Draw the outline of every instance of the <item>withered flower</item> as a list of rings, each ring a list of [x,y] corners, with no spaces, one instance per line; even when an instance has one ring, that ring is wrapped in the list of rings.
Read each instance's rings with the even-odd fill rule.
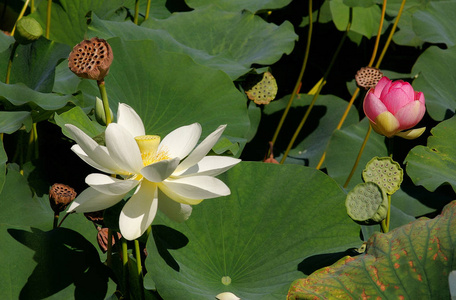
[[[88,212],[84,213],[84,216],[89,220],[99,225],[103,226],[104,224],[103,219],[104,221],[104,210],[101,210],[93,212]]]
[[[69,56],[69,61],[68,65],[71,71],[80,77],[99,81],[103,81],[104,77],[108,74],[110,66],[113,60],[113,53],[109,44],[103,39],[95,37],[89,40],[84,40],[73,48],[73,49]]]
[[[62,211],[66,209],[67,205],[71,203],[75,199],[77,194],[74,189],[64,184],[56,183],[50,188],[49,199],[51,207],[56,214],[58,214]]]

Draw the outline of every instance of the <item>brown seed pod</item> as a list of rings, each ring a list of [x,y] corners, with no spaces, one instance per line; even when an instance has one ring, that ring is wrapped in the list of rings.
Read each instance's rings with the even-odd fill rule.
[[[77,193],[74,190],[74,189],[64,184],[56,183],[51,187],[49,195],[49,199],[51,207],[56,214],[57,214],[66,209],[67,205],[76,198]]]
[[[98,81],[102,81],[109,71],[109,68],[113,59],[113,53],[111,47],[105,40],[95,37],[90,40],[85,40],[75,46],[69,56],[68,61],[69,59],[68,65],[71,71],[81,78],[93,79]]]
[[[104,210],[99,210],[101,211],[90,212],[84,213],[84,216],[89,220],[99,225],[103,226],[104,224]]]
[[[355,79],[358,86],[366,89],[367,90],[376,86],[378,82],[383,76],[383,74],[379,69],[371,67],[364,67],[359,70],[355,76]]]
[[[108,247],[108,228],[103,228],[97,227],[98,232],[97,237],[97,239],[99,246],[103,253],[104,253],[107,251]],[[122,236],[119,232],[113,232],[112,239],[112,244],[110,245],[114,246],[116,240],[114,234],[118,234],[117,235],[118,240],[120,240]]]

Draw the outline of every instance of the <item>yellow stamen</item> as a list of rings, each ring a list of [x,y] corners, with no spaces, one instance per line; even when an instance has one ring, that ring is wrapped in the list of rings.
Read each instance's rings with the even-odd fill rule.
[[[158,147],[160,143],[160,137],[155,135],[145,135],[136,137],[134,137],[139,147],[144,166],[150,165],[151,164],[162,160],[169,159],[168,152],[166,149],[162,149],[158,153]]]

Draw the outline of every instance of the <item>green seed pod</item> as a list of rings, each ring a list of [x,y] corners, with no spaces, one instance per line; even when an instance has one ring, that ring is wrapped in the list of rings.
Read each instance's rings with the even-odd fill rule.
[[[95,112],[95,116],[98,123],[102,125],[106,125],[106,117],[104,109],[102,100],[100,98],[96,97]],[[111,123],[113,119],[113,113],[111,109],[110,108],[111,121],[110,119]]]
[[[265,72],[261,81],[260,81],[254,86],[250,90],[246,91],[246,93],[249,99],[254,101],[257,104],[268,104],[275,99],[278,89],[277,84],[275,79],[270,72]]]
[[[391,157],[375,157],[367,163],[365,168],[362,173],[363,178],[365,182],[374,182],[382,188],[386,193],[391,195],[399,189],[403,179],[403,171],[399,164],[391,159]]]
[[[347,195],[345,204],[347,209],[347,214],[355,221],[365,224],[377,223],[386,218],[388,207],[388,199],[384,190],[379,187],[375,182],[367,182],[359,184],[351,191]]]
[[[14,35],[15,40],[20,44],[28,44],[36,40],[43,35],[43,30],[40,24],[33,18],[29,16],[26,16],[17,21],[16,28]]]

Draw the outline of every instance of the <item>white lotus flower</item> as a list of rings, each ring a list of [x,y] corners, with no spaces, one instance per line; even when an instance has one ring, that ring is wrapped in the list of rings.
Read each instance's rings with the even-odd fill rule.
[[[127,104],[119,104],[117,123],[110,123],[105,132],[106,147],[99,145],[80,129],[67,123],[66,128],[77,143],[71,148],[80,158],[93,167],[105,173],[118,175],[116,177],[96,173],[86,176],[86,182],[89,186],[72,203],[67,212],[90,212],[105,209],[118,203],[130,190],[137,187],[135,192],[122,209],[119,221],[120,230],[125,239],[132,240],[141,236],[151,224],[158,208],[174,221],[184,221],[190,216],[192,209],[190,205],[195,205],[206,199],[229,195],[231,190],[220,180],[212,176],[219,175],[240,162],[239,159],[222,156],[206,156],[223,132],[227,125],[220,126],[195,148],[201,134],[201,126],[197,123],[181,127],[171,132],[160,143],[160,136],[146,135],[143,123],[135,111]]]

